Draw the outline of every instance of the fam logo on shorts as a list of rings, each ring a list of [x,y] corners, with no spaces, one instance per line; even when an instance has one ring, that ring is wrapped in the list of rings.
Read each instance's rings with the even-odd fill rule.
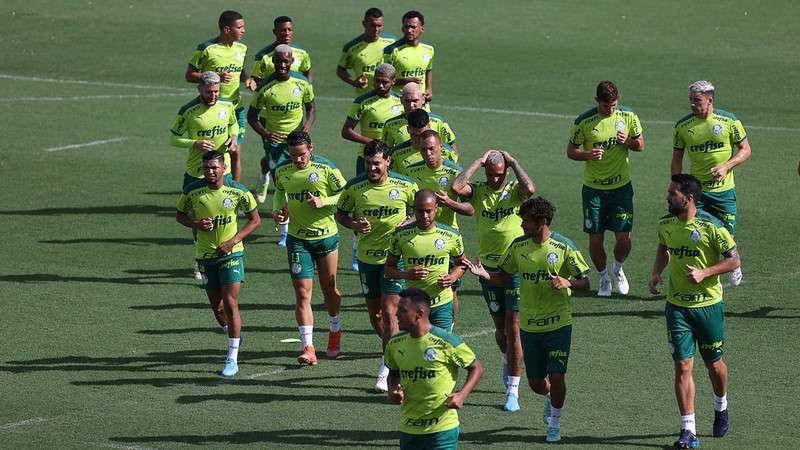
[[[226,209],[231,209],[233,206],[233,201],[231,198],[227,198],[227,197],[222,200],[222,206]]]
[[[388,196],[390,200],[395,200],[399,199],[400,195],[399,191],[396,189],[390,189],[388,193]]]
[[[701,236],[699,232],[700,231],[694,230],[693,229],[690,235],[690,239],[694,242],[698,242],[700,240]]]
[[[220,109],[218,113],[218,118],[222,120],[226,120],[228,116],[228,113],[226,109]]]
[[[441,176],[438,180],[438,185],[439,183],[440,187],[445,188],[449,185],[449,178],[446,176]]]
[[[313,184],[315,184],[319,181],[319,177],[318,173],[314,172],[311,172],[308,177],[308,181]]]
[[[626,126],[625,122],[621,120],[618,120],[615,124],[615,129],[619,132],[621,132],[625,130]]]
[[[554,252],[549,252],[546,256],[546,261],[548,265],[553,266],[557,263],[559,259],[557,254]]]
[[[722,130],[722,126],[718,123],[714,125],[712,129],[713,134],[717,135],[721,134]]]
[[[302,270],[302,266],[300,263],[294,262],[296,263],[292,263],[290,266],[291,273],[295,275],[299,274]]]
[[[435,248],[440,250],[444,248],[445,247],[445,243],[444,239],[440,238],[437,238],[434,242],[434,244]]]
[[[296,98],[299,98],[302,94],[302,92],[299,87],[295,87],[292,91],[292,96]]]
[[[592,228],[593,224],[593,222],[591,218],[586,218],[584,224],[586,229]]]
[[[435,349],[433,348],[427,348],[424,353],[422,358],[426,361],[431,362],[435,361],[436,359],[437,354]]]

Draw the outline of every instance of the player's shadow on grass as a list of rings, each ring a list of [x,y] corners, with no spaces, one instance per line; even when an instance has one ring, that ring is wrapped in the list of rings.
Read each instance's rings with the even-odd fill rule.
[[[147,335],[176,335],[200,333],[220,334],[220,327],[191,327],[189,328],[152,329],[139,330],[135,333]],[[242,327],[242,331],[247,333],[262,332],[282,332],[297,333],[297,326],[252,326],[246,325]],[[371,329],[351,329],[346,329],[346,334],[366,335],[370,336],[375,335],[375,331]],[[248,342],[254,342],[249,339],[251,335],[248,335]]]
[[[113,442],[117,442],[121,444],[133,444],[175,443],[195,445],[225,446],[231,444],[256,444],[261,447],[272,448],[279,448],[292,445],[310,445],[316,448],[340,447],[349,448],[363,447],[384,448],[396,447],[399,441],[399,432],[395,431],[365,430],[347,430],[302,428],[300,429],[272,430],[237,432],[229,434],[201,435],[130,436],[121,436],[108,438]]]
[[[101,215],[116,214],[141,214],[167,216],[175,217],[175,210],[174,206],[149,205],[116,205],[114,206],[74,207],[48,208],[24,210],[0,210],[0,216],[4,215],[15,216],[50,216],[73,215],[84,215],[97,214]]]
[[[733,311],[725,311],[725,318],[774,319],[800,319],[800,315],[771,314],[778,311],[799,311],[795,308],[779,308],[764,306],[751,311],[745,311],[741,312]],[[573,312],[573,317],[612,317],[616,316],[631,317],[637,317],[647,319],[664,319],[664,314],[663,310],[654,310],[652,311],[611,311],[589,312]]]
[[[188,238],[162,238],[143,237],[139,238],[86,238],[76,239],[54,240],[47,240],[39,241],[40,243],[51,244],[117,244],[137,246],[147,246],[151,245],[164,246],[183,246],[192,245],[192,240]]]
[[[70,276],[65,276],[57,274],[36,273],[30,274],[8,275],[0,275],[0,282],[12,282],[26,284],[49,283],[101,283],[135,285],[178,285],[199,286],[199,284],[188,281],[188,270],[184,269],[177,269],[173,271],[158,270],[156,276],[104,277]],[[170,281],[165,279],[171,279],[178,278],[178,272],[181,278],[187,279],[187,281]],[[129,273],[134,271],[125,271]]]

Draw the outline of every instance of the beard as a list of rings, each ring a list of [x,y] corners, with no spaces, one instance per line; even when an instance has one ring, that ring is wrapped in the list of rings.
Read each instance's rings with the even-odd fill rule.
[[[685,200],[680,204],[669,204],[668,207],[668,212],[671,214],[675,215],[679,215],[682,213],[686,211],[688,202],[689,201]]]

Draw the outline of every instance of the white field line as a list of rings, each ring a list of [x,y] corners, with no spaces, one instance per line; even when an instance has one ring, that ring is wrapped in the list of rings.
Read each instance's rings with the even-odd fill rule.
[[[487,329],[478,330],[473,332],[461,334],[456,333],[456,336],[458,336],[462,338],[469,338],[487,335],[489,334],[493,334],[495,330],[493,329],[485,328]]]
[[[85,143],[67,145],[63,146],[48,148],[44,151],[51,152],[60,151],[69,149],[73,149],[87,147],[101,145],[111,143],[120,142],[129,139],[128,137],[120,137],[116,138],[93,141]]]
[[[279,368],[281,369],[276,369],[271,371],[263,372],[251,375],[247,377],[246,378],[250,380],[266,376],[268,376],[276,374],[283,372],[287,370],[286,368]]]
[[[147,98],[159,98],[169,96],[185,96],[188,94],[182,92],[178,93],[140,94],[101,95],[77,96],[51,97],[14,97],[0,98],[0,103],[32,102],[43,101],[74,101],[91,100],[124,99]]]
[[[44,418],[40,417],[33,418],[17,422],[9,423],[4,424],[0,425],[0,431],[3,431],[16,428],[22,426],[26,426],[48,421],[49,419]]]
[[[104,448],[108,448],[128,450],[155,450],[147,447],[142,447],[122,444],[110,443],[99,442],[97,443],[90,443],[98,447]]]
[[[81,80],[71,80],[24,76],[0,73],[0,79],[68,84],[88,85],[156,90],[170,90],[183,93],[192,93],[193,89],[173,87],[169,86],[147,85]],[[557,113],[496,108],[487,108],[467,106],[435,104],[437,108],[483,113],[491,113],[507,115],[528,116],[561,119],[573,119],[577,116]],[[799,132],[800,128],[776,127],[749,125],[745,128],[758,130],[782,132]],[[351,102],[353,98],[318,96],[315,98],[324,101]],[[652,120],[642,120],[646,123],[666,125],[672,125],[676,121]],[[10,101],[1,98],[0,101]]]

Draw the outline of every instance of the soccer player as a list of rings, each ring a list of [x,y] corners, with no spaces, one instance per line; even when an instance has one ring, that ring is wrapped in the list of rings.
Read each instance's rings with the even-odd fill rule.
[[[479,260],[474,264],[466,261],[470,271],[497,286],[505,286],[513,274],[519,274],[521,282],[518,320],[511,322],[509,333],[520,334],[528,382],[535,393],[545,396],[544,420],[548,425],[546,440],[551,443],[561,440],[560,421],[566,394],[565,377],[570,350],[572,325],[571,289],[589,290],[589,280],[586,274],[589,269],[582,255],[572,241],[550,229],[556,209],[554,205],[542,197],[527,199],[520,208],[524,235],[514,240],[503,256],[497,272],[488,272]]]
[[[737,207],[733,169],[747,160],[751,154],[751,150],[744,127],[734,114],[714,108],[715,88],[713,84],[704,80],[693,82],[689,87],[689,100],[692,113],[678,121],[674,130],[673,158],[671,164],[671,174],[681,173],[684,154],[688,149],[691,174],[701,180],[703,187],[702,197],[697,199],[697,207],[720,219],[731,235],[735,236]],[[730,283],[736,287],[742,280],[742,269],[738,267],[730,273]]]
[[[696,433],[694,408],[695,386],[692,374],[696,341],[713,386],[715,418],[713,425],[713,437],[723,437],[728,429],[727,393],[728,369],[722,358],[724,351],[724,305],[719,275],[735,270],[740,262],[735,243],[723,222],[697,206],[698,199],[702,198],[702,181],[688,174],[673,174],[667,193],[668,215],[660,219],[658,226],[659,242],[649,286],[652,294],[658,294],[662,271],[669,266],[669,280],[665,313],[669,340],[675,369],[675,390],[680,413],[681,429],[679,438],[674,444],[676,448],[696,448],[700,445]]]
[[[387,278],[407,280],[406,286],[412,288],[421,288],[429,297],[431,306],[430,321],[436,326],[448,331],[452,328],[454,317],[452,285],[464,275],[464,244],[460,232],[446,225],[436,222],[438,194],[429,189],[422,189],[416,193],[414,203],[415,222],[398,228],[392,236],[384,273]],[[389,333],[393,334],[397,330],[389,329]],[[456,261],[453,265],[449,262],[451,258]],[[389,323],[390,329],[395,324]]]
[[[394,35],[382,33],[384,18],[381,10],[373,7],[366,11],[362,22],[364,33],[345,44],[338,62],[336,73],[341,80],[355,88],[356,96],[368,93],[373,85],[374,72],[377,66],[382,60],[384,48],[393,43],[396,39]],[[353,71],[354,78],[350,75],[349,70]]]
[[[381,339],[384,345],[392,335],[386,332],[385,323],[395,321],[397,296],[402,288],[402,280],[392,280],[384,277],[384,269],[392,235],[397,227],[407,219],[413,210],[414,196],[418,189],[413,180],[389,171],[389,149],[381,141],[373,140],[364,147],[365,172],[348,181],[337,205],[336,219],[341,225],[354,231],[356,235],[357,264],[371,325]],[[377,390],[386,392],[388,369],[381,360],[376,386]],[[382,303],[386,305],[387,314],[382,314]],[[397,331],[396,324],[388,329]]]
[[[424,30],[424,16],[418,11],[413,10],[405,13],[402,19],[402,28],[403,38],[384,48],[383,53],[383,62],[391,64],[396,68],[398,77],[394,89],[398,91],[407,83],[414,82],[420,85],[425,102],[425,109],[429,110],[429,104],[432,99],[432,68],[434,56],[434,47],[419,41]]]
[[[461,199],[468,199],[475,209],[480,250],[479,258],[486,263],[486,271],[499,272],[500,259],[513,241],[522,234],[521,221],[519,214],[519,206],[535,193],[535,185],[516,159],[507,151],[489,150],[453,180],[452,189]],[[511,412],[519,410],[518,389],[521,377],[521,351],[519,335],[510,333],[508,324],[519,321],[519,291],[520,283],[518,274],[511,274],[508,284],[501,287],[493,286],[480,277],[482,292],[495,326],[495,338],[502,355],[503,381],[507,388],[504,409]],[[486,181],[470,183],[470,179],[483,166]],[[517,181],[507,181],[508,168],[513,170]]]
[[[314,91],[310,82],[301,74],[291,71],[292,48],[283,44],[276,47],[273,57],[276,72],[261,83],[251,102],[247,115],[248,124],[262,137],[265,154],[265,158],[269,158],[268,168],[261,164],[262,183],[257,194],[257,200],[262,203],[266,198],[270,172],[274,172],[276,166],[288,158],[286,138],[290,132],[300,129],[308,133],[312,128],[315,118]],[[286,224],[282,224],[280,245],[285,245],[287,229]]]
[[[397,145],[392,148],[392,163],[391,170],[404,174],[410,165],[417,163],[423,160],[421,152],[420,137],[423,132],[431,130],[434,123],[430,119],[430,115],[424,110],[420,108],[410,112],[407,116],[407,131],[409,135],[409,139]],[[442,153],[444,158],[454,163],[458,161],[458,155],[455,148],[444,142],[442,144]],[[444,131],[446,136],[453,136],[451,133],[439,126],[439,131]]]
[[[243,239],[250,235],[261,223],[255,200],[247,187],[237,182],[225,179],[224,174],[227,168],[222,154],[212,151],[203,154],[204,178],[185,186],[177,206],[176,220],[183,225],[197,231],[196,257],[201,269],[205,290],[218,323],[228,332],[228,354],[221,375],[230,377],[238,373],[238,354],[241,332],[241,320],[238,305],[238,300],[241,284],[245,279]],[[248,221],[243,228],[237,231],[237,210],[245,211]]]
[[[170,142],[173,146],[189,149],[183,183],[183,188],[194,182],[203,178],[202,158],[205,153],[215,151],[224,155],[226,170],[224,175],[228,181],[232,180],[230,169],[230,154],[238,152],[238,135],[243,132],[239,127],[232,103],[219,99],[221,77],[215,72],[203,72],[198,86],[199,96],[182,106],[172,124]],[[196,279],[202,279],[199,268],[196,263],[192,272]],[[193,228],[193,237],[196,238],[196,232]]]
[[[279,45],[287,45],[291,47],[293,56],[291,70],[297,72],[301,73],[307,78],[309,82],[313,82],[313,74],[311,68],[311,60],[308,52],[293,42],[293,22],[291,18],[286,16],[280,16],[274,19],[274,23],[273,33],[275,37],[275,41],[269,45],[259,50],[256,54],[252,72],[252,77],[257,84],[266,79],[276,71],[273,57],[276,49]]]
[[[211,71],[219,74],[221,81],[219,95],[233,103],[239,128],[241,132],[238,136],[238,145],[235,149],[230,151],[230,164],[225,163],[231,168],[235,180],[240,180],[241,174],[241,162],[239,151],[244,141],[245,133],[245,116],[239,91],[240,82],[245,82],[247,88],[255,91],[256,84],[250,80],[244,67],[248,47],[240,42],[245,33],[245,23],[242,15],[235,11],[227,10],[221,14],[218,21],[219,33],[217,37],[199,44],[189,63],[185,73],[185,80],[191,83],[201,83],[203,72]]]
[[[406,289],[401,292],[397,313],[397,319],[403,332],[393,337],[386,347],[385,358],[390,368],[388,393],[390,402],[401,405],[400,430],[400,449],[457,449],[459,426],[457,410],[463,408],[467,398],[479,382],[484,370],[472,351],[462,339],[432,324],[428,319],[430,311],[429,300],[425,292],[418,289]],[[457,381],[459,368],[467,369],[467,377],[460,390],[453,392]]]
[[[401,101],[404,111],[403,113],[387,120],[383,127],[383,133],[381,138],[388,146],[393,147],[401,144],[411,139],[410,133],[408,129],[409,125],[408,115],[419,108],[423,105],[423,98],[418,84],[411,82],[402,87]],[[430,123],[429,128],[437,132],[445,143],[451,146],[454,152],[457,152],[455,141],[456,137],[450,126],[442,116],[432,113],[428,113],[428,122],[417,128],[421,128]]]
[[[630,235],[633,222],[633,190],[630,174],[629,151],[642,152],[645,147],[640,120],[634,112],[618,103],[619,94],[616,85],[610,81],[601,81],[596,88],[596,106],[575,118],[566,152],[569,159],[585,162],[583,177],[582,197],[584,217],[584,231],[589,234],[589,254],[600,276],[600,285],[596,295],[609,298],[612,292],[612,279],[615,291],[625,296],[629,291],[629,284],[622,265],[632,249]],[[606,230],[614,232],[616,241],[614,246],[612,272],[609,278],[606,254],[604,247],[604,235]]]
[[[319,274],[319,281],[329,317],[329,334],[326,354],[330,359],[339,356],[341,332],[339,315],[341,302],[341,296],[336,284],[339,236],[334,215],[334,209],[345,183],[340,171],[330,160],[312,153],[313,147],[309,134],[304,131],[294,131],[286,137],[290,159],[279,164],[275,171],[275,194],[273,200],[273,217],[276,223],[283,224],[290,220],[288,224],[287,255],[296,301],[295,312],[304,352],[296,359],[302,365],[317,365],[317,359],[313,343],[313,314],[311,303],[314,269],[315,263]]]

